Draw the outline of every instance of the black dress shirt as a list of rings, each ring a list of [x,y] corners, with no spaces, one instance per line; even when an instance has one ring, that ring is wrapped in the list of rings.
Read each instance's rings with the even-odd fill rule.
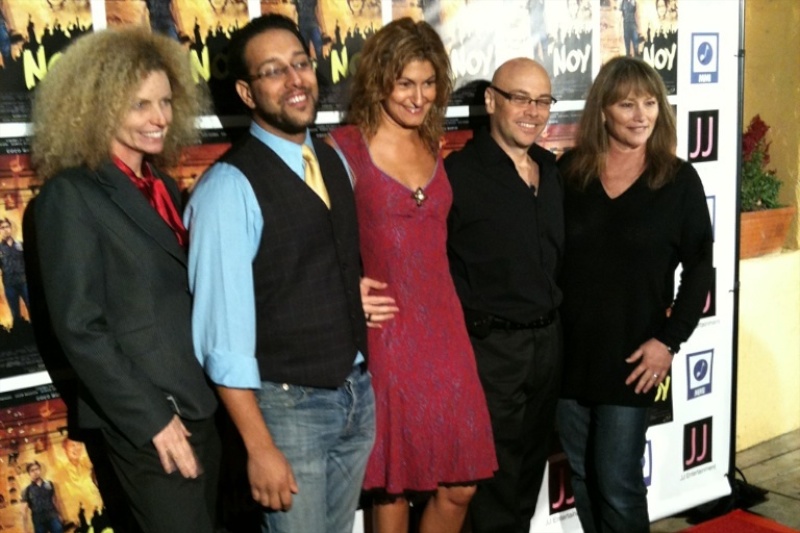
[[[453,189],[453,203],[448,220],[448,255],[457,292],[464,308],[519,323],[528,323],[555,310],[560,304],[562,295],[555,282],[564,248],[563,202],[563,187],[553,154],[534,144],[528,154],[539,165],[540,177],[538,189],[531,188],[521,179],[512,160],[492,138],[487,129],[480,129],[462,150],[447,157],[445,167]]]

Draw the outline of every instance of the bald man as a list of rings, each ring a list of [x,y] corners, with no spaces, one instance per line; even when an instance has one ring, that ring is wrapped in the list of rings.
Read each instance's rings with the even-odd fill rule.
[[[491,417],[499,467],[494,479],[480,485],[471,505],[472,533],[528,533],[549,452],[559,388],[562,350],[561,329],[557,309],[563,297],[555,281],[563,251],[564,237],[561,182],[553,154],[534,144],[548,122],[551,104],[555,103],[546,71],[537,62],[519,57],[503,64],[495,73],[490,87],[484,93],[490,128],[477,131],[461,151],[451,154],[444,162],[453,190],[453,203],[448,222],[448,254],[455,285],[463,307]]]

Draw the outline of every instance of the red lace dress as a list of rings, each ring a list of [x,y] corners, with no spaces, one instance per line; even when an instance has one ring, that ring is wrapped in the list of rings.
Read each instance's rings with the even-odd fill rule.
[[[417,194],[376,167],[361,133],[355,126],[344,126],[331,133],[356,178],[355,195],[359,223],[361,253],[365,276],[389,283],[385,294],[394,297],[400,312],[380,329],[368,329],[369,365],[376,397],[377,437],[367,468],[364,489],[383,489],[391,495],[408,491],[433,491],[441,484],[475,481],[492,477],[497,465],[489,416],[460,306],[449,270],[446,248],[446,220],[452,201],[452,192],[440,156],[429,183]]]

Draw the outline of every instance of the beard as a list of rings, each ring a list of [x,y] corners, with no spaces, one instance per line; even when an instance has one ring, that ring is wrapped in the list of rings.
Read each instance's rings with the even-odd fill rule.
[[[297,134],[305,132],[307,128],[315,122],[318,110],[318,100],[309,92],[308,96],[312,101],[313,110],[309,116],[298,116],[292,113],[286,111],[282,108],[276,112],[272,112],[259,107],[255,108],[255,113],[266,123],[279,130],[291,134]]]

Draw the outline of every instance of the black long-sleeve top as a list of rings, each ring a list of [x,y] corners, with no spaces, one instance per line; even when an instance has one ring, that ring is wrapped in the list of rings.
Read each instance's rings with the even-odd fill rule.
[[[699,321],[713,274],[713,236],[705,194],[700,178],[689,163],[680,163],[674,180],[656,190],[650,189],[642,176],[618,198],[610,199],[597,178],[581,191],[567,183],[565,190],[565,214],[566,242],[563,268],[559,283],[564,294],[561,312],[564,327],[565,353],[563,397],[614,405],[647,406],[654,400],[655,388],[648,394],[634,394],[634,385],[625,385],[625,380],[638,362],[630,364],[624,361],[643,343],[652,337],[675,349],[687,340]],[[675,271],[679,263],[683,266],[677,296],[674,290]],[[558,163],[563,168],[570,157],[567,153]]]
[[[563,187],[553,154],[534,144],[527,153],[539,165],[540,177],[538,190],[534,191],[520,177],[512,161],[484,128],[476,131],[474,136],[461,151],[450,154],[444,162],[453,192],[453,203],[448,219],[448,257],[458,296],[465,308],[521,323],[527,323],[556,309],[561,301],[561,292],[555,283],[563,249]]]

